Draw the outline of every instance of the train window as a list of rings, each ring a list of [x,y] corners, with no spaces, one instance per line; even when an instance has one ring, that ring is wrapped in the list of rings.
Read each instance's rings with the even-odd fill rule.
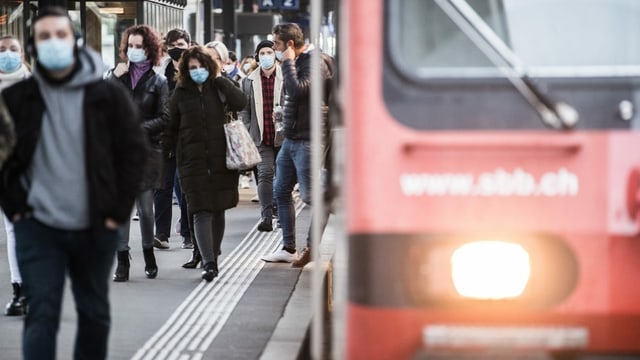
[[[543,101],[549,110],[559,103],[569,104],[578,120],[574,129],[619,129],[640,128],[640,115],[630,121],[622,119],[617,109],[623,104],[635,103],[640,95],[640,1],[634,0],[387,0],[384,18],[383,93],[386,106],[396,121],[412,128],[426,130],[539,130],[551,127],[561,129],[548,121],[538,105]],[[526,82],[526,89],[518,86],[517,80]]]
[[[440,4],[451,2],[470,7],[484,24],[525,64],[532,75],[562,76],[640,74],[640,24],[637,20],[640,16],[640,2],[633,0],[471,0],[466,1],[446,0],[441,1],[402,0],[388,2],[391,15],[388,22],[389,52],[398,69],[409,69],[420,77],[466,77],[500,76],[500,72],[489,59],[452,19]]]

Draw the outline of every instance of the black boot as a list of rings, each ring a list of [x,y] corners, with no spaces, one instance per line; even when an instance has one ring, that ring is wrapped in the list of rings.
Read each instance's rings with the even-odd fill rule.
[[[5,315],[10,316],[20,316],[26,314],[26,302],[25,298],[21,294],[21,285],[18,283],[12,283],[13,291],[13,297],[11,301],[6,305],[5,311]]]
[[[117,251],[117,265],[115,273],[113,276],[113,281],[118,282],[124,282],[129,280],[130,258],[129,251],[128,250],[124,251]]]
[[[158,268],[157,266],[153,248],[148,248],[150,249],[143,249],[143,254],[145,262],[145,273],[147,278],[152,279],[156,278],[158,272]]]
[[[193,243],[194,247],[193,249],[191,258],[185,263],[182,266],[183,268],[192,269],[196,268],[201,261],[202,260],[200,252],[196,242],[194,241]]]
[[[206,280],[207,282],[211,282],[214,278],[218,276],[218,271],[217,260],[208,263],[204,265],[204,270],[201,274],[202,279]]]

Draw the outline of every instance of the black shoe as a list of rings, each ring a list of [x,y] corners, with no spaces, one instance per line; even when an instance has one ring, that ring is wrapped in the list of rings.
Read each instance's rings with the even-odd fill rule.
[[[21,285],[17,283],[12,283],[13,291],[13,297],[11,301],[6,305],[5,312],[5,316],[20,316],[26,314],[27,311],[26,306],[26,300],[21,294]]]
[[[156,278],[158,272],[158,268],[157,266],[153,247],[148,249],[143,249],[143,253],[145,264],[145,274],[147,278],[152,279]]]
[[[273,231],[273,227],[272,220],[270,219],[263,219],[259,224],[257,228],[258,231],[265,232],[269,232]]]
[[[192,269],[196,268],[201,261],[202,260],[201,255],[197,247],[194,247],[191,258],[185,263],[182,266],[183,268]]]
[[[204,270],[201,274],[202,279],[206,280],[207,282],[211,282],[214,278],[218,276],[218,272],[217,263],[215,260],[214,262],[210,262],[208,263],[204,266]]]
[[[115,272],[113,276],[113,281],[118,282],[124,282],[129,280],[130,257],[128,249],[127,251],[117,251],[117,266]]]

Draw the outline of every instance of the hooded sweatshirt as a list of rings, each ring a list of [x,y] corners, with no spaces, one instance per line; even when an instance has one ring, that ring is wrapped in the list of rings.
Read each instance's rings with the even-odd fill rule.
[[[85,122],[83,112],[85,85],[102,79],[105,68],[99,55],[90,49],[83,48],[78,51],[78,68],[67,81],[60,83],[53,83],[41,73],[42,69],[36,67],[33,75],[39,86],[45,105],[40,139],[36,147],[30,170],[30,189],[27,202],[33,209],[33,217],[44,224],[54,228],[66,230],[82,230],[90,227],[87,173],[85,155]]]

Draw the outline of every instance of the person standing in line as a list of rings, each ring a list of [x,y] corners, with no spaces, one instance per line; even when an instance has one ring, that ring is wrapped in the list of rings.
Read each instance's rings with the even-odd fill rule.
[[[247,76],[251,74],[258,66],[259,65],[257,61],[253,55],[248,55],[243,58],[240,64],[240,68],[243,73]]]
[[[0,36],[0,91],[19,81],[23,80],[30,76],[30,71],[24,63],[24,57],[20,41],[14,36],[10,35]],[[5,216],[4,221],[7,239],[7,247],[8,261],[13,292],[13,296],[10,302],[5,306],[5,315],[10,316],[17,316],[24,315],[26,311],[26,301],[22,293],[22,280],[17,263],[15,248],[15,238],[13,226],[9,220]]]
[[[246,76],[241,70],[239,66],[239,61],[238,63],[237,55],[232,51],[228,51],[228,58],[227,63],[223,66],[224,71],[227,75],[230,78],[239,84],[241,83]]]
[[[169,93],[167,80],[164,75],[157,74],[152,67],[159,64],[161,57],[161,40],[156,31],[148,25],[136,25],[128,28],[124,32],[120,46],[120,56],[125,62],[119,63],[109,76],[113,80],[121,83],[129,90],[128,94],[138,106],[140,115],[139,121],[146,134],[146,139],[150,147],[148,165],[145,171],[144,181],[139,189],[136,199],[136,205],[139,217],[146,277],[150,279],[156,278],[158,270],[153,248],[154,238],[153,190],[161,187],[163,158],[162,154],[161,137],[166,125],[165,108]],[[117,260],[118,264],[112,280],[118,282],[128,281],[130,264],[129,259],[130,218],[121,229],[121,240],[118,246]]]
[[[169,105],[170,120],[164,144],[169,148],[176,148],[177,167],[183,194],[186,198],[189,212],[194,217],[194,235],[203,260],[204,270],[200,276],[209,283],[219,274],[218,259],[225,229],[225,210],[235,207],[239,201],[238,180],[238,171],[226,168],[226,140],[224,126],[226,120],[225,105],[231,110],[241,110],[246,104],[246,98],[240,89],[229,79],[221,74],[221,69],[208,53],[200,47],[193,47],[183,53],[178,66],[178,83]],[[222,98],[227,99],[224,104]]]
[[[272,220],[273,216],[273,182],[275,171],[275,160],[279,147],[275,147],[275,130],[273,113],[275,105],[283,104],[284,94],[282,71],[275,61],[274,43],[269,40],[263,40],[257,45],[255,57],[258,61],[259,67],[243,80],[243,91],[248,100],[247,107],[239,114],[259,150],[262,160],[257,166],[258,173],[257,180],[258,196],[261,207],[261,221],[257,226],[258,231],[268,232],[273,230]]]
[[[292,192],[297,180],[299,187],[301,200],[307,204],[311,204],[311,126],[310,121],[311,51],[317,51],[312,44],[305,44],[303,32],[296,23],[285,23],[274,26],[274,48],[277,60],[281,61],[285,92],[284,119],[285,138],[276,158],[276,174],[274,192],[283,238],[283,248],[262,257],[265,262],[285,262],[292,263],[292,267],[303,267],[311,260],[311,225],[307,237],[307,245],[302,251],[299,258],[296,247],[295,214]],[[332,75],[331,69],[326,61],[321,61],[321,76],[327,85]],[[315,219],[311,221],[320,220],[323,230],[326,225],[329,214],[328,210],[321,219]],[[323,110],[328,114],[328,96],[325,96]],[[329,86],[325,86],[326,91]]]
[[[29,307],[24,321],[22,351],[24,360],[43,360],[56,358],[56,342],[66,276],[70,277],[77,315],[77,330],[74,345],[74,359],[106,359],[110,328],[109,277],[118,241],[117,228],[130,218],[131,209],[141,178],[139,170],[145,163],[147,149],[138,120],[138,110],[120,85],[103,79],[104,65],[99,54],[82,46],[82,39],[73,31],[71,18],[60,6],[39,8],[32,25],[31,53],[36,60],[33,76],[4,90],[1,96],[7,111],[0,111],[0,117],[11,117],[17,136],[17,144],[0,172],[0,206],[14,225],[17,258]]]
[[[174,188],[179,201],[181,212],[180,223],[180,234],[183,238],[182,245],[182,249],[192,249],[193,245],[189,230],[188,217],[186,210],[186,204],[182,198],[180,186],[177,180],[176,168],[175,149],[171,149],[163,152],[163,182],[162,186],[154,191],[155,225],[156,230],[154,240],[154,247],[162,249],[169,249],[169,240],[171,232],[173,197]],[[167,78],[169,91],[170,95],[174,91],[176,84],[176,75],[178,62],[183,52],[190,47],[190,34],[185,30],[176,28],[169,31],[165,37],[165,42],[169,59],[165,64],[163,68],[157,69]]]

